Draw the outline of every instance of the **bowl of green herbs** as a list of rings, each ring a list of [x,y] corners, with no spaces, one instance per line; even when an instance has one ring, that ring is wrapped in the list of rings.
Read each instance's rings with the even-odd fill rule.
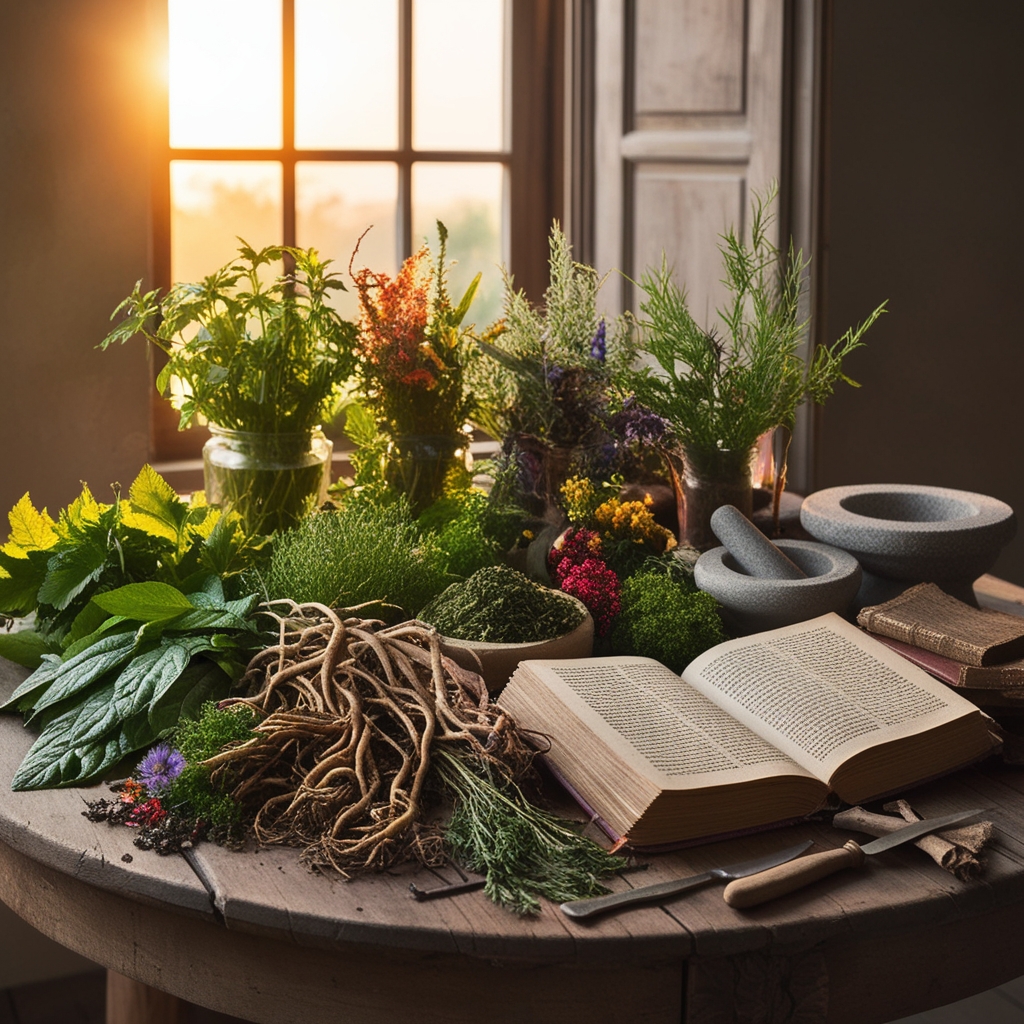
[[[529,659],[588,658],[593,652],[594,622],[587,608],[575,597],[539,584],[509,566],[493,565],[479,570],[466,579],[452,584],[425,607],[419,617],[441,632],[444,652],[461,665],[482,675],[491,693],[498,693],[505,685],[520,662]]]

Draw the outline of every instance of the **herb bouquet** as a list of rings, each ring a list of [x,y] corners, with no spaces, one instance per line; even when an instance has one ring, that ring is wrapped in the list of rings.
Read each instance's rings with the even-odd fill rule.
[[[669,422],[681,456],[683,481],[675,480],[678,497],[685,492],[685,525],[680,540],[702,551],[718,543],[709,527],[710,514],[721,504],[733,504],[751,516],[751,459],[758,437],[778,427],[793,428],[797,409],[807,397],[822,404],[840,380],[856,386],[842,371],[843,359],[863,344],[863,335],[885,310],[884,301],[859,326],[849,329],[834,345],[819,347],[806,363],[798,351],[806,336],[807,320],[800,317],[799,304],[808,264],[791,244],[786,255],[770,241],[771,205],[777,193],[774,185],[765,196],[754,195],[750,245],[730,229],[720,244],[730,302],[717,312],[729,335],[720,338],[713,327],[700,327],[688,308],[685,291],[675,284],[666,265],[642,275],[643,352],[654,364],[638,371],[628,368],[619,376],[619,385],[634,390],[639,400]]]
[[[474,362],[469,375],[478,404],[473,418],[493,437],[503,439],[505,451],[519,459],[524,471],[524,489],[547,507],[556,504],[560,485],[574,470],[606,478],[613,472],[622,437],[633,441],[639,419],[647,414],[628,401],[615,410],[611,401],[614,381],[631,365],[636,352],[627,321],[607,323],[596,308],[601,279],[593,268],[574,261],[567,239],[555,224],[550,235],[550,280],[542,308],[534,307],[506,273],[505,284],[505,317],[477,342],[483,356]]]
[[[204,449],[204,475],[208,500],[236,508],[250,533],[269,533],[296,525],[327,489],[331,448],[318,426],[334,409],[340,388],[354,370],[356,329],[327,303],[330,290],[345,287],[315,251],[276,246],[256,252],[243,242],[238,258],[197,284],[177,283],[161,302],[157,290],[141,293],[141,281],[115,311],[126,316],[102,343],[102,347],[141,334],[170,357],[156,381],[162,394],[180,389],[180,430],[200,416],[209,422],[212,436]],[[261,269],[285,258],[295,269],[265,286],[260,279]]]
[[[396,278],[364,268],[353,274],[361,311],[358,376],[362,404],[349,407],[345,430],[362,450],[355,458],[362,470],[374,458],[390,488],[406,494],[415,515],[441,497],[450,471],[454,468],[458,454],[469,449],[465,423],[473,402],[464,385],[464,370],[471,341],[463,324],[482,275],[476,275],[458,305],[452,304],[447,288],[447,228],[437,221],[440,243],[437,263],[433,263],[426,245],[405,261]],[[367,472],[361,479],[370,480],[380,472]]]

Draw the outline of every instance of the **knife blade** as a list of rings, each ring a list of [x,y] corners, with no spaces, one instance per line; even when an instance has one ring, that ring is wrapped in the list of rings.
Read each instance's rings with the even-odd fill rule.
[[[623,892],[566,902],[559,907],[566,916],[579,920],[635,905],[662,900],[701,886],[715,879],[736,879],[760,872],[793,859],[813,845],[810,840],[758,858],[710,870],[693,876],[645,886]]]
[[[862,846],[851,839],[841,848],[810,855],[730,883],[722,894],[729,905],[738,909],[754,906],[795,890],[847,867],[859,867],[866,857],[880,853],[925,835],[963,822],[970,818],[982,813],[982,809],[973,809],[925,819],[908,825]]]

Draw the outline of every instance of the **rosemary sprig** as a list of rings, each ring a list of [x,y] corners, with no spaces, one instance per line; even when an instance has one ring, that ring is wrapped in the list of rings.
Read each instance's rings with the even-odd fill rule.
[[[626,866],[625,859],[608,853],[597,844],[581,835],[573,825],[530,803],[514,783],[473,772],[464,759],[440,749],[434,755],[434,765],[442,781],[456,799],[454,811],[444,837],[456,858],[467,868],[486,875],[485,893],[496,903],[524,916],[540,910],[539,895],[558,903],[606,893],[599,881]]]

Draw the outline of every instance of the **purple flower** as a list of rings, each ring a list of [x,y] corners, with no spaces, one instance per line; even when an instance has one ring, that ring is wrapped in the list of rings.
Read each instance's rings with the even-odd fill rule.
[[[591,342],[590,354],[592,358],[602,363],[606,361],[606,323],[603,317]]]
[[[146,786],[149,791],[156,792],[166,788],[176,778],[180,775],[186,764],[185,757],[177,750],[164,743],[152,747],[139,765],[136,774],[138,780]]]
[[[622,410],[613,417],[612,427],[627,444],[637,444],[648,445],[662,441],[670,429],[667,421],[640,404],[633,398],[629,398],[624,404]]]
[[[547,372],[546,377],[548,382],[556,390],[560,387],[566,374],[566,370],[562,367],[554,364]]]

